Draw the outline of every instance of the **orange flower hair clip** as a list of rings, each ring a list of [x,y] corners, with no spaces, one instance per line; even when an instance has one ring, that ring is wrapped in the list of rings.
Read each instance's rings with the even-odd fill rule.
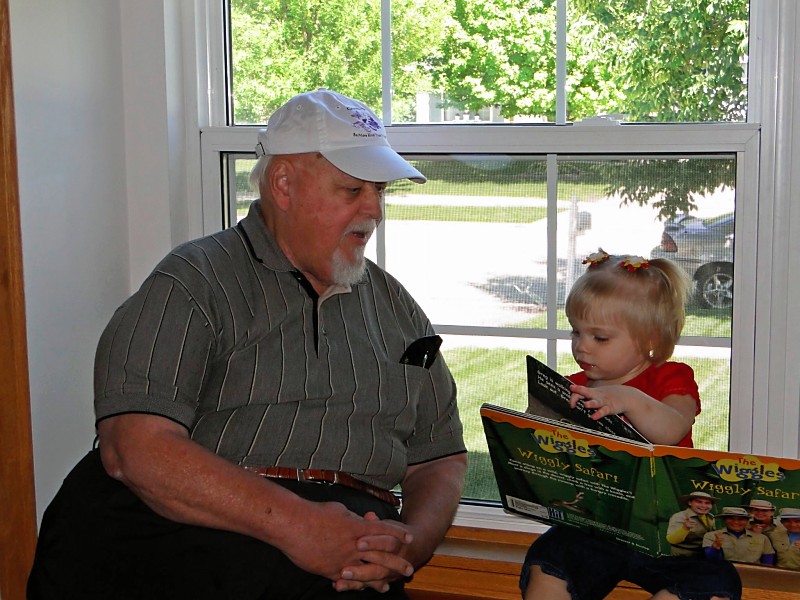
[[[648,269],[650,266],[648,260],[640,256],[628,255],[622,258],[624,259],[620,263],[621,267],[629,271],[633,272],[641,268],[644,269]]]
[[[609,254],[602,250],[599,250],[598,252],[590,254],[587,258],[582,261],[582,264],[589,264],[588,268],[594,267],[604,262],[610,258]]]

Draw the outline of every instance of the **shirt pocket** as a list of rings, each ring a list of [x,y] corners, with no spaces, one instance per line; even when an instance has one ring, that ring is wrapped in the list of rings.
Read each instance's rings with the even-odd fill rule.
[[[421,390],[430,377],[430,372],[426,368],[396,363],[385,363],[382,367],[383,374],[378,391],[381,419],[397,439],[404,441],[412,435],[417,416]]]

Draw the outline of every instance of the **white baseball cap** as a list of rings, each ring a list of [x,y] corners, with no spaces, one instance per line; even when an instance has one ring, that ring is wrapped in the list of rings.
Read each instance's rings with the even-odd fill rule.
[[[275,111],[269,119],[266,128],[260,131],[256,148],[256,156],[265,156],[318,152],[340,170],[361,180],[373,182],[388,182],[406,178],[418,183],[425,183],[426,177],[393,150],[389,145],[384,127],[374,112],[361,102],[344,96],[330,90],[321,88],[316,90],[296,95]]]

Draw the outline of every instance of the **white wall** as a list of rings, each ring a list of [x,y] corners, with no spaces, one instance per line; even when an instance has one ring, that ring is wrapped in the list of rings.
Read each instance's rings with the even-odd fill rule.
[[[124,109],[121,116],[125,129],[127,207],[129,219],[130,284],[136,289],[164,254],[175,245],[201,234],[200,210],[198,201],[187,201],[190,191],[199,197],[199,140],[197,108],[195,104],[196,75],[191,65],[184,66],[184,57],[194,53],[193,4],[187,0],[118,0],[120,5],[123,97]],[[197,156],[187,162],[186,152],[195,149]]]
[[[94,433],[92,413],[92,369],[94,349],[103,326],[129,289],[129,271],[122,112],[123,104],[121,70],[119,5],[115,2],[85,0],[65,2],[41,0],[10,0],[13,77],[17,132],[23,251],[37,501],[39,515],[69,469],[92,445]]]
[[[19,174],[36,491],[39,518],[74,463],[91,448],[94,437],[92,402],[93,357],[100,333],[113,312],[175,242],[187,238],[185,211],[185,171],[178,168],[170,180],[170,164],[178,165],[184,145],[181,111],[173,108],[178,101],[167,94],[164,41],[165,0],[10,0],[10,13]],[[182,0],[166,0],[174,12]],[[180,217],[173,226],[172,213]]]

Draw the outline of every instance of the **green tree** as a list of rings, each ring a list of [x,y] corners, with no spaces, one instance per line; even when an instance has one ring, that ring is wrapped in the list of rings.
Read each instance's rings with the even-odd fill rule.
[[[690,213],[696,209],[695,196],[726,189],[732,189],[735,185],[735,159],[703,159],[695,158],[681,160],[650,159],[626,161],[605,170],[607,195],[618,194],[623,204],[649,205],[659,210],[660,219],[665,220],[674,217],[679,213]]]
[[[746,79],[748,0],[569,0],[566,95],[568,120],[576,121],[592,115],[618,113],[630,121],[673,122],[743,121],[746,116]],[[499,105],[505,118],[524,116],[555,118],[555,48],[556,6],[553,0],[457,0],[432,80],[448,99],[471,112],[487,105]],[[626,161],[624,168],[605,169],[606,193],[619,194],[623,203],[653,204],[663,220],[694,209],[693,195],[735,185],[735,173],[731,161],[699,160],[673,162],[668,170],[660,160]]]
[[[433,74],[434,83],[452,103],[471,111],[476,111],[487,105],[500,105],[504,118],[511,119],[518,116],[544,117],[551,121],[555,119],[556,77],[556,1],[549,0],[455,0],[455,9],[447,25],[447,34]],[[570,25],[571,34],[567,44],[567,90],[569,101],[569,118],[575,119],[615,109],[623,96],[615,84],[616,74],[610,64],[597,58],[613,50],[605,46],[602,28],[580,15]]]
[[[555,58],[556,50],[555,27],[555,2],[551,0],[455,0],[452,16],[447,19],[446,32],[439,54],[434,63],[433,84],[443,92],[451,105],[474,112],[488,105],[500,105],[504,116],[508,118],[519,114],[541,116],[555,114]]]
[[[359,99],[375,109],[381,107],[381,0],[360,0],[356,2],[332,2],[325,0],[231,0],[231,58],[233,82],[233,113],[236,124],[263,124],[275,109],[296,93],[320,87],[326,87]],[[416,90],[430,88],[430,57],[441,42],[443,17],[449,10],[447,3],[427,3],[422,0],[397,0],[392,3],[392,72],[394,85],[393,104],[396,121],[412,117]]]
[[[578,17],[596,25],[595,35],[590,37],[592,59],[586,64],[600,63],[613,78],[615,86],[621,92],[616,112],[627,114],[630,120],[641,121],[674,122],[743,121],[746,116],[746,83],[748,0],[608,0],[604,2],[593,0],[572,0],[571,5]]]
[[[567,54],[567,118],[574,121],[594,114],[621,113],[636,121],[741,121],[746,115],[746,53],[748,0],[572,0],[569,4]],[[552,0],[455,0],[455,9],[447,26],[447,36],[434,72],[434,82],[453,101],[473,111],[488,104],[501,105],[504,117],[529,116],[555,118],[555,53],[556,3]]]

